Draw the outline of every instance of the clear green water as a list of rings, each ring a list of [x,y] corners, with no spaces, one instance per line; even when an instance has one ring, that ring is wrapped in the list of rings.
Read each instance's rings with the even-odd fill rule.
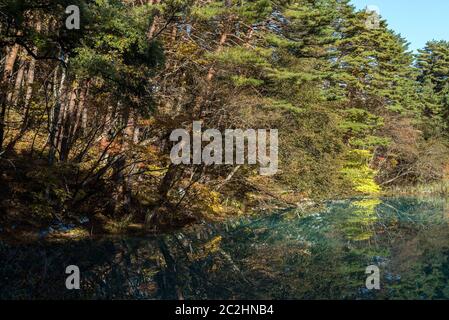
[[[327,203],[315,213],[303,216],[297,211],[278,212],[261,218],[236,220],[221,224],[197,226],[188,230],[155,238],[138,238],[128,237],[90,240],[48,245],[42,244],[19,246],[0,244],[0,299],[38,298],[42,299],[77,298],[170,299],[189,299],[449,299],[449,203],[443,199],[389,198],[385,199],[359,199]],[[65,267],[72,263],[80,267],[82,291],[69,291],[65,289]],[[377,265],[380,270],[381,290],[368,290],[365,285],[366,277],[365,271],[368,265]]]

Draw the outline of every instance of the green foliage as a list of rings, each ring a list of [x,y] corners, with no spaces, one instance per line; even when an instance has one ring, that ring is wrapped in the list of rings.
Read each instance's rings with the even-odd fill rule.
[[[192,7],[191,12],[193,17],[194,17],[201,20],[206,20],[206,21],[215,17],[217,17],[223,14],[227,11],[223,4],[223,1],[216,1],[214,2],[213,2],[207,6],[196,5]]]
[[[221,51],[206,55],[208,58],[217,60],[219,62],[224,63],[228,63],[236,65],[249,66],[256,68],[257,66],[258,68],[270,66],[266,59],[270,56],[271,52],[269,49],[255,48],[254,50],[243,47],[238,46],[234,47],[227,48]]]
[[[231,79],[234,85],[239,87],[248,86],[256,86],[254,87],[260,86],[265,82],[262,80],[257,79],[253,78],[249,78],[242,76],[232,76]]]
[[[421,85],[419,93],[421,102],[419,110],[422,116],[421,120],[426,131],[427,137],[430,135],[447,135],[449,112],[449,45],[449,41],[429,41],[424,49],[419,51],[416,64],[419,71],[418,80]]]
[[[256,169],[247,165],[234,172],[232,166],[209,167],[198,173],[196,167],[169,167],[169,133],[175,128],[187,127],[194,120],[202,120],[211,128],[249,127],[278,129],[280,136],[280,169],[278,175],[258,183],[275,185],[299,197],[328,197],[352,194],[379,194],[379,184],[409,180],[413,182],[440,179],[445,163],[443,142],[427,153],[425,141],[445,141],[449,122],[449,44],[444,41],[430,41],[414,60],[405,39],[391,30],[383,19],[375,28],[366,23],[372,17],[369,13],[355,10],[348,0],[304,0],[298,1],[238,0],[218,1],[171,0],[153,4],[115,0],[76,1],[58,0],[39,5],[39,1],[7,1],[2,8],[0,41],[9,49],[0,53],[2,64],[13,45],[20,47],[19,58],[13,63],[10,83],[2,83],[2,109],[12,111],[7,114],[8,143],[13,142],[15,133],[19,136],[15,149],[35,155],[39,146],[41,158],[47,150],[60,151],[59,160],[90,168],[90,178],[76,176],[83,189],[89,182],[115,186],[114,211],[124,203],[138,207],[165,205],[176,215],[170,206],[208,212],[209,216],[222,211],[221,198],[241,203],[251,188]],[[90,195],[82,189],[66,196],[60,185],[49,182],[46,186],[57,203],[79,202]],[[66,30],[64,23],[64,9],[70,3],[81,8],[81,30]],[[190,194],[180,197],[178,190],[196,179],[208,183],[203,201]],[[30,75],[31,60],[36,64],[35,83],[28,87],[17,75]],[[30,104],[31,118],[20,123],[29,113],[23,105],[30,87],[33,94]],[[49,197],[33,191],[38,204]],[[36,62],[29,57],[30,49],[42,56]],[[190,212],[176,221],[189,220],[196,215]],[[63,141],[71,152],[63,157]],[[42,132],[54,134],[58,131],[50,141]],[[62,120],[50,121],[59,112]],[[17,102],[9,103],[12,95],[18,96]],[[199,189],[194,184],[189,190]]]

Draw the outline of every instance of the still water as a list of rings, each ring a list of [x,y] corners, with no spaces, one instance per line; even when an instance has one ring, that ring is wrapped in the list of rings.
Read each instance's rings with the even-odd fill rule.
[[[383,199],[359,199],[327,202],[320,208],[306,214],[297,210],[282,211],[260,217],[237,219],[224,223],[196,226],[184,231],[157,237],[129,237],[94,239],[51,244],[13,245],[0,243],[0,299],[36,298],[41,299],[224,299],[449,299],[449,203],[445,199],[387,198]],[[81,269],[81,290],[69,291],[65,288],[65,267],[74,264]],[[371,265],[379,266],[381,290],[368,290],[365,284],[367,276],[366,268]]]

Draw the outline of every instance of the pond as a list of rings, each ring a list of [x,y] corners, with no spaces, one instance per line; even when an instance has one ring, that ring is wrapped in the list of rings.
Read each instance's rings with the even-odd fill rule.
[[[327,202],[314,212],[306,214],[297,210],[288,210],[251,218],[234,219],[224,223],[198,225],[182,231],[155,237],[122,237],[93,239],[60,243],[39,243],[23,245],[0,243],[0,299],[224,299],[449,299],[449,207],[446,199],[395,198],[363,199]],[[65,268],[69,265],[77,265],[81,273],[81,290],[67,290],[65,286]],[[366,267],[376,265],[380,272],[380,290],[369,290],[366,286]]]

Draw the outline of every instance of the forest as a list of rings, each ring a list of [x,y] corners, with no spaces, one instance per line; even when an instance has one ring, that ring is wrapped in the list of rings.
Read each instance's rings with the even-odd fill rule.
[[[374,12],[358,10],[345,0],[0,0],[0,227],[3,235],[22,231],[26,234],[56,222],[74,224],[78,234],[91,234],[169,230],[204,221],[222,220],[226,217],[261,213],[272,208],[295,207],[320,200],[389,194],[426,193],[446,194],[449,186],[449,41],[430,40],[418,53],[409,50],[407,40],[389,28],[388,22]],[[194,121],[201,121],[203,129],[276,129],[279,133],[279,170],[274,176],[261,176],[257,165],[237,165],[173,164],[170,160],[170,133],[179,128],[191,130]],[[79,7],[80,26],[74,29],[67,28],[68,6]]]

